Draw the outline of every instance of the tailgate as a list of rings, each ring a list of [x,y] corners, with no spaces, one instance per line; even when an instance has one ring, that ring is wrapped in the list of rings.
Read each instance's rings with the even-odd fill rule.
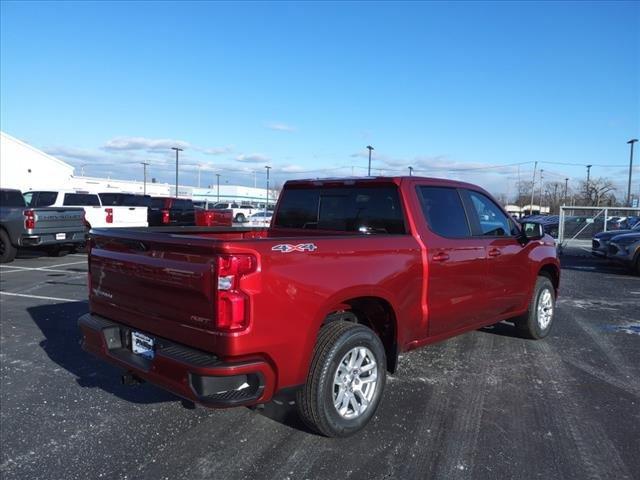
[[[114,235],[102,234],[98,230],[93,236],[89,262],[89,279],[91,310],[110,318],[159,335],[179,326],[187,326],[204,330],[210,329],[215,317],[215,298],[214,283],[217,258],[213,250],[216,240],[191,238],[188,242],[178,240],[169,234],[147,233],[138,233],[127,235],[124,231]]]
[[[113,208],[114,226],[133,227],[148,226],[147,207],[114,206],[109,208]]]
[[[36,208],[34,209],[26,209],[34,212],[35,228],[26,231],[30,234],[57,233],[77,232],[85,230],[84,217],[84,208]]]

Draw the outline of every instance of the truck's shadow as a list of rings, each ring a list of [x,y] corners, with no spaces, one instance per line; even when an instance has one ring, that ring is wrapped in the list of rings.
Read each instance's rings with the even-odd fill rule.
[[[40,345],[52,361],[74,375],[78,384],[84,388],[100,388],[127,401],[145,404],[176,401],[177,397],[147,383],[136,387],[121,385],[121,377],[122,371],[99,360],[82,350],[79,343],[80,335],[77,325],[77,319],[88,310],[88,304],[84,302],[69,302],[28,307],[27,310],[34,322],[41,330],[45,338]]]
[[[164,402],[178,402],[179,398],[159,388],[147,383],[137,386],[122,385],[121,378],[123,371],[104,362],[83,351],[80,346],[80,335],[76,320],[89,310],[87,302],[69,302],[28,307],[27,310],[34,322],[42,332],[45,338],[40,345],[52,361],[74,375],[79,386],[86,388],[99,388],[126,401],[139,404],[150,404]],[[291,394],[283,394],[273,401],[254,409],[257,413],[277,422],[299,430],[310,432],[299,417],[293,401],[295,397]],[[184,401],[182,403],[185,408],[194,408],[192,403]]]

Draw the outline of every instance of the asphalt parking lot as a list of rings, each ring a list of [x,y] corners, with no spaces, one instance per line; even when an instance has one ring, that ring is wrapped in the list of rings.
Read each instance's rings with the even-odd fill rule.
[[[1,476],[5,479],[213,479],[231,478],[270,479],[368,478],[517,479],[640,479],[640,278],[595,259],[563,256],[563,274],[555,327],[548,339],[537,342],[516,338],[508,323],[474,332],[402,356],[399,372],[389,379],[381,407],[371,424],[355,437],[337,440],[311,434],[301,425],[285,398],[262,409],[208,410],[190,405],[148,384],[130,388],[120,384],[120,371],[92,358],[80,349],[76,319],[86,311],[86,255],[77,254],[59,258],[20,256],[15,262],[0,267],[1,349]]]

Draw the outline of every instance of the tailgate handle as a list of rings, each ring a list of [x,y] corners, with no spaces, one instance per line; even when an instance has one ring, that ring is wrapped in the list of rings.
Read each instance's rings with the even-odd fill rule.
[[[129,210],[133,210],[136,208],[134,207],[129,207]]]

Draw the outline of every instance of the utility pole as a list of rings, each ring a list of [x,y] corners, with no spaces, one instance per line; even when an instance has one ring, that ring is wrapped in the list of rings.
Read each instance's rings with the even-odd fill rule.
[[[533,209],[534,194],[535,186],[535,181],[537,165],[538,161],[535,161],[534,166],[533,177],[531,189],[530,211],[529,214],[532,215]]]
[[[564,198],[564,202],[562,202],[566,205],[567,200],[568,188],[568,182],[569,178],[565,178]]]
[[[586,166],[587,170],[586,189],[587,202],[588,201],[590,201],[590,170],[592,166],[593,165],[588,165]]]
[[[540,189],[539,200],[540,214],[542,214],[542,210],[543,192],[543,175],[544,169],[541,169],[540,172]]]
[[[371,176],[371,160],[372,150],[374,150],[375,149],[371,146],[369,144],[366,148],[369,150],[368,161],[368,176]]]
[[[268,215],[268,211],[269,191],[269,174],[271,168],[273,168],[269,166],[265,166],[266,170],[266,192],[265,213],[265,220]]]
[[[631,185],[632,177],[633,159],[634,147],[634,143],[638,142],[638,139],[632,139],[627,142],[627,144],[630,144],[630,162],[628,180],[627,206],[631,207]]]
[[[147,162],[140,162],[143,166],[143,195],[146,195],[146,188],[147,170],[147,166],[150,164]]]
[[[408,167],[409,171],[409,176],[412,176],[413,168],[414,167],[410,166]]]
[[[217,182],[217,190],[216,188],[217,194],[217,203],[221,202],[220,201],[220,193],[219,189],[220,185],[220,178],[221,174],[217,173],[216,172]]]
[[[175,187],[176,189],[175,194],[175,198],[178,198],[178,173],[179,153],[181,151],[183,151],[183,149],[178,147],[171,147],[172,150],[175,150],[176,154],[176,158],[175,179]]]

